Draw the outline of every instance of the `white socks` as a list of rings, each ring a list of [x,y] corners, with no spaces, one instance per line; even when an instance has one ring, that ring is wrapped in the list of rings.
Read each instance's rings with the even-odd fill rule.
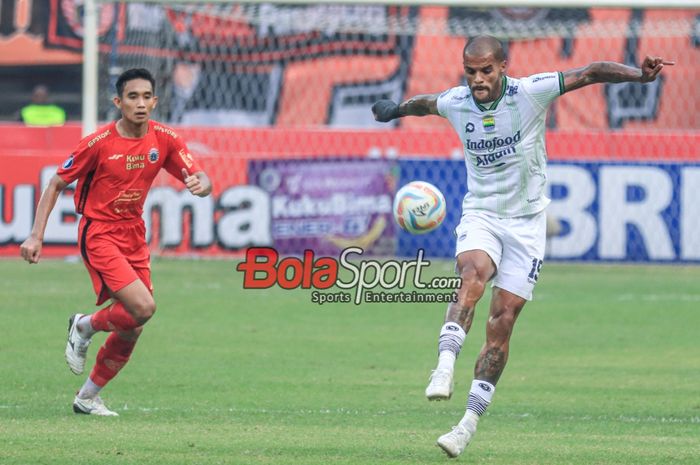
[[[467,412],[463,420],[469,416],[469,418],[473,418],[473,414],[479,417],[483,414],[490,403],[495,391],[495,386],[486,381],[474,379],[469,393],[467,405]],[[469,415],[471,411],[472,415]]]
[[[91,322],[91,314],[87,314],[80,318],[76,326],[81,336],[85,338],[89,338],[93,336],[97,331],[92,327]]]
[[[103,387],[97,386],[88,376],[88,378],[78,393],[77,397],[81,399],[94,399],[98,395],[102,388]]]
[[[454,371],[454,367],[456,359],[456,355],[450,351],[444,351],[439,354],[438,364],[436,370],[445,370]]]
[[[437,370],[446,369],[453,371],[456,358],[461,350],[463,344],[466,337],[466,333],[460,325],[454,322],[448,322],[443,325],[440,333],[438,346],[439,358]]]

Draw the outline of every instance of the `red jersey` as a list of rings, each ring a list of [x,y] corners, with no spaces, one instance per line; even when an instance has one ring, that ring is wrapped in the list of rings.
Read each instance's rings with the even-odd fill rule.
[[[131,220],[141,217],[146,196],[160,168],[164,168],[173,176],[183,182],[182,168],[187,169],[189,175],[202,170],[190,154],[187,146],[173,130],[155,121],[149,121],[148,133],[143,138],[126,138],[119,135],[115,122],[82,139],[77,148],[56,172],[65,182],[70,183],[78,179],[75,195],[75,207],[77,212],[90,219],[101,221],[112,221]]]

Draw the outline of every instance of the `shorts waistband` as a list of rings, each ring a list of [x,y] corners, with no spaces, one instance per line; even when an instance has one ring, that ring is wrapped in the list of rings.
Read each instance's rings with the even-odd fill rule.
[[[144,221],[142,217],[132,218],[133,219],[111,220],[98,220],[84,216],[83,215],[82,221],[89,221],[94,224],[105,224],[125,226],[129,226],[133,225],[142,224]]]

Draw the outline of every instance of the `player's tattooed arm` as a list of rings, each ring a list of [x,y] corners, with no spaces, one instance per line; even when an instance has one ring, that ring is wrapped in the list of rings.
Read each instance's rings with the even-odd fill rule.
[[[411,116],[438,115],[437,104],[437,99],[440,94],[426,94],[415,96],[404,102],[399,104],[387,99],[380,100],[374,103],[372,107],[372,111],[376,120],[380,122],[387,122],[400,117],[407,116]]]
[[[477,360],[475,371],[475,379],[484,380],[495,385],[498,381],[505,367],[507,358],[505,352],[499,347],[491,347],[482,352]]]
[[[421,95],[417,95],[404,102],[399,105],[399,111],[402,116],[415,116],[434,115],[438,115],[437,100],[440,94],[423,94]]]
[[[563,73],[564,83],[564,91],[567,92],[581,88],[591,84],[599,83],[639,82],[644,83],[654,81],[665,65],[672,65],[676,63],[662,59],[664,58],[647,56],[642,63],[641,68],[638,68],[614,62],[594,62],[584,67],[570,70]]]

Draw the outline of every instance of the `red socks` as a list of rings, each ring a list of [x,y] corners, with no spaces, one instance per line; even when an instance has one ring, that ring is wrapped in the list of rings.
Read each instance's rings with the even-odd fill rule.
[[[137,341],[135,340],[125,340],[119,337],[117,333],[112,332],[107,338],[104,344],[98,352],[95,365],[91,373],[90,378],[96,385],[102,387],[117,375],[117,374],[128,361]],[[107,310],[103,308],[100,312]]]
[[[129,359],[137,340],[126,340],[121,338],[116,331],[132,331],[140,326],[133,317],[120,302],[116,302],[96,312],[91,316],[90,323],[94,330],[112,332],[98,352],[95,365],[89,378],[97,385],[102,387],[115,377]]]
[[[93,328],[98,331],[130,331],[140,326],[133,317],[120,302],[116,302],[94,313],[91,318],[90,322]]]

